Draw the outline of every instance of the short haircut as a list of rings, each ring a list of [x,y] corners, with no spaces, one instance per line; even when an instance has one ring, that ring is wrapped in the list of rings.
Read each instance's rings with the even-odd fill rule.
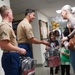
[[[6,11],[10,9],[8,6],[2,5],[4,6],[0,7],[0,13],[2,17],[4,15]]]
[[[35,10],[31,9],[26,9],[25,14],[26,17],[28,14],[29,13],[35,12]]]

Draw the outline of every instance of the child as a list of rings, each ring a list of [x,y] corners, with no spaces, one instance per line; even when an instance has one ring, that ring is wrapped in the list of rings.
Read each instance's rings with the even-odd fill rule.
[[[59,44],[57,40],[56,41],[54,32],[50,32],[49,36],[49,40],[48,41],[50,44],[50,46],[46,46],[46,49],[51,51],[55,51],[54,50],[59,48]],[[55,75],[59,75],[58,74],[59,67],[57,67],[59,66],[55,67]],[[52,74],[53,75],[53,67],[50,67],[50,75]]]
[[[70,59],[69,54],[70,56],[69,52],[70,51],[66,49],[63,43],[61,45],[60,57],[61,61],[61,75],[65,75],[65,71],[66,73],[66,75],[70,75]]]
[[[60,35],[58,30],[56,30],[54,31],[56,40],[60,43],[58,44],[61,45],[61,41],[60,40],[62,36]]]

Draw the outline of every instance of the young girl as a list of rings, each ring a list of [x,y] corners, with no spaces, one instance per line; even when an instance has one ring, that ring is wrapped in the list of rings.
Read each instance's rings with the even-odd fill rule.
[[[50,44],[50,46],[46,46],[46,49],[49,50],[53,51],[54,50],[59,48],[59,44],[57,40],[56,41],[54,32],[50,32],[49,36],[49,40],[48,41]],[[59,67],[57,67],[59,66],[55,67],[55,75],[59,75],[58,74]],[[53,67],[50,67],[50,75],[53,75]]]
[[[70,57],[69,50],[66,49],[63,43],[61,45],[60,57],[61,61],[61,75],[65,75],[65,71],[66,73],[66,75],[70,75],[70,59],[69,55]]]

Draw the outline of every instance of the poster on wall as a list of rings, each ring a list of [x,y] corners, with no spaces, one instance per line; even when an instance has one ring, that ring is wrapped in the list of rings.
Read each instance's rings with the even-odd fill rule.
[[[40,36],[41,40],[44,40],[48,38],[48,23],[41,20],[39,20],[39,24]]]

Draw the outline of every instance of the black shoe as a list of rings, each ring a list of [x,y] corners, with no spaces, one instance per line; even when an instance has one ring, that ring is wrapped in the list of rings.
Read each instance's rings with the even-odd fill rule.
[[[45,67],[50,67],[47,65],[45,65]]]

